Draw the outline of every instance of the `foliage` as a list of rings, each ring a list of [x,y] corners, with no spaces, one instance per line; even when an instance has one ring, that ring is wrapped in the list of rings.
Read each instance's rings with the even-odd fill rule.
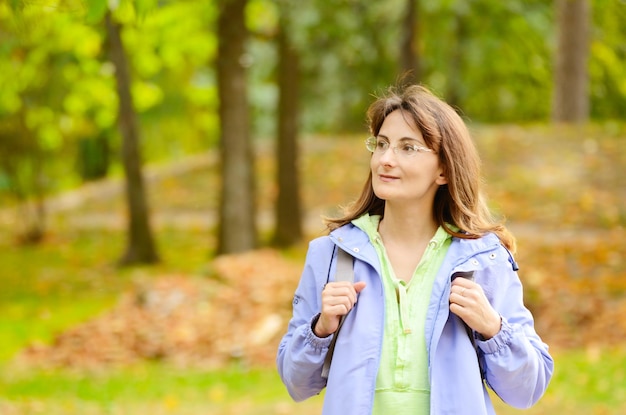
[[[39,197],[56,188],[57,181],[52,179],[64,170],[47,162],[52,157],[62,155],[67,157],[71,153],[65,145],[64,136],[86,133],[90,125],[72,117],[72,104],[80,100],[67,93],[69,83],[76,83],[78,92],[82,81],[86,81],[94,73],[93,60],[99,49],[94,43],[93,30],[85,27],[74,29],[74,37],[64,29],[72,25],[70,17],[34,7],[26,7],[18,14],[14,14],[6,4],[0,4],[0,35],[3,40],[3,46],[0,50],[0,71],[4,74],[0,81],[0,147],[3,161],[0,167],[0,176],[18,199],[23,201],[34,195]],[[43,42],[42,39],[55,39],[55,42]]]
[[[49,7],[29,2],[17,10],[4,3],[0,4],[0,36],[3,45],[0,49],[0,118],[1,150],[4,155],[14,155],[13,162],[21,171],[28,168],[29,162],[24,157],[38,157],[37,162],[44,166],[45,193],[53,193],[76,185],[80,179],[75,167],[84,168],[84,162],[70,163],[66,160],[80,157],[79,144],[94,139],[106,139],[113,155],[119,147],[114,129],[117,100],[113,75],[114,68],[105,55],[105,36],[98,11],[88,7],[87,12],[77,5],[51,2]],[[207,65],[215,54],[216,36],[210,32],[213,9],[211,4],[196,2],[175,3],[153,10],[148,19],[145,2],[137,2],[145,5],[138,11],[143,18],[126,27],[124,39],[133,54],[134,102],[146,127],[147,159],[154,160],[174,157],[205,149],[216,140],[205,137],[216,132],[216,94],[212,74]],[[8,202],[6,188],[15,186],[20,176],[9,168],[0,166],[0,197]],[[119,17],[131,22],[135,13],[129,2],[124,2],[118,13]],[[18,145],[29,144],[21,154],[13,150]],[[33,194],[33,185],[24,189],[28,197]],[[24,125],[18,132],[11,129],[13,125]],[[107,2],[94,1],[92,5],[101,5]],[[119,171],[119,164],[115,164],[112,172]]]
[[[0,203],[16,203],[16,189],[29,198],[74,187],[92,174],[90,160],[105,160],[80,150],[81,143],[106,140],[104,150],[116,155],[120,145],[114,128],[117,100],[114,89],[113,67],[105,53],[105,36],[101,22],[107,3],[102,1],[57,0],[44,2],[11,1],[0,4],[0,137],[0,153],[11,162],[0,165]],[[275,38],[279,15],[290,16],[290,31],[302,58],[302,127],[310,133],[363,130],[363,111],[373,95],[399,80],[398,65],[400,23],[406,1],[396,0],[371,4],[360,0],[304,1],[282,0],[253,0],[248,4],[247,23],[254,35],[241,62],[249,67],[250,96],[256,137],[271,137],[274,133],[277,95]],[[545,0],[498,2],[492,0],[448,1],[420,2],[419,25],[424,82],[440,94],[452,98],[470,120],[491,122],[541,120],[548,117],[552,81],[553,21],[552,3]],[[132,51],[133,93],[143,132],[142,152],[148,161],[163,161],[212,148],[216,144],[218,131],[216,78],[211,64],[215,57],[217,40],[214,28],[217,1],[156,2],[152,0],[125,0],[118,2],[117,18],[126,23],[123,35],[127,48]],[[595,119],[619,118],[624,111],[626,88],[622,75],[626,54],[623,43],[625,10],[623,2],[600,0],[594,2],[590,65],[592,114]],[[96,175],[120,173],[119,161],[112,155],[110,168],[100,168]]]
[[[188,275],[174,275],[137,281],[132,291],[124,295],[115,307],[98,318],[78,326],[56,337],[52,345],[34,345],[26,349],[18,359],[25,365],[39,367],[70,367],[83,370],[125,365],[143,360],[157,360],[184,366],[222,367],[227,362],[240,361],[257,365],[270,365],[274,360],[277,343],[290,316],[290,300],[297,281],[292,277],[299,274],[300,264],[283,258],[275,251],[266,250],[239,255],[221,256],[212,263],[208,278],[194,278]],[[272,269],[271,274],[265,275],[267,269]]]
[[[498,2],[480,0],[469,2],[455,1],[424,4],[423,52],[425,61],[424,82],[450,99],[455,95],[455,102],[471,119],[489,122],[520,120],[545,119],[550,107],[551,77],[551,47],[550,43],[553,21],[550,2],[542,1],[520,2]],[[449,47],[441,47],[442,43],[450,45]]]
[[[626,60],[626,47],[623,41],[626,37],[626,28],[620,22],[626,21],[626,5],[622,2],[617,2],[609,0],[597,0],[592,2],[593,6],[593,16],[594,22],[591,46],[590,75],[591,79],[592,115],[596,118],[610,118],[621,119],[626,109],[626,102],[624,98],[626,91],[626,82],[621,74]]]
[[[552,2],[537,0],[529,2],[495,2],[491,0],[420,2],[419,19],[420,52],[423,65],[422,82],[454,102],[472,119],[484,122],[504,122],[548,119],[550,110],[554,40],[554,14]],[[314,131],[328,128],[353,130],[363,124],[363,106],[369,101],[369,96],[398,81],[399,33],[405,1],[394,1],[365,6],[361,1],[292,2],[284,0],[277,2],[285,13],[293,14],[292,36],[299,47],[305,69],[304,100],[313,111],[305,109],[305,125]],[[593,2],[591,53],[591,99],[594,118],[617,118],[624,101],[623,80],[618,74],[625,63],[622,21],[626,8],[619,2]]]

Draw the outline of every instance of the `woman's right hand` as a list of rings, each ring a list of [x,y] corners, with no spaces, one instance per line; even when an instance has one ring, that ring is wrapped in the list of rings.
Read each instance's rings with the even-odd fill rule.
[[[322,292],[322,307],[321,314],[314,328],[314,334],[319,337],[327,337],[336,331],[340,322],[341,316],[346,315],[353,308],[357,301],[358,294],[365,288],[366,283],[361,281],[354,283],[344,281],[342,282],[331,282],[326,285]]]

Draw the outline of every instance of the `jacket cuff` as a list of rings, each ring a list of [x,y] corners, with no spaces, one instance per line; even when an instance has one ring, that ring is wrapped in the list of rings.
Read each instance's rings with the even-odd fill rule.
[[[478,337],[476,343],[485,354],[491,354],[499,352],[502,349],[507,347],[511,344],[513,336],[513,327],[509,324],[505,318],[501,318],[501,329],[495,336],[490,339],[486,340],[482,340]]]
[[[317,322],[321,314],[319,313],[312,317],[307,327],[305,335],[305,343],[311,346],[316,349],[327,349],[332,341],[334,334],[327,337],[321,338],[315,335],[313,328]]]

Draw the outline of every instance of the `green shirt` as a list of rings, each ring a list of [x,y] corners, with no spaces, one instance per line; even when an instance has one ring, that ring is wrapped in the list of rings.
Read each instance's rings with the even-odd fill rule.
[[[429,243],[409,283],[396,278],[378,230],[380,215],[372,216],[366,214],[353,221],[354,225],[366,232],[375,248],[380,260],[385,298],[385,320],[381,359],[376,384],[373,415],[402,414],[419,415],[430,413],[430,388],[428,376],[428,357],[425,338],[425,319],[434,280],[437,273],[444,259],[451,242],[451,236],[440,226]]]

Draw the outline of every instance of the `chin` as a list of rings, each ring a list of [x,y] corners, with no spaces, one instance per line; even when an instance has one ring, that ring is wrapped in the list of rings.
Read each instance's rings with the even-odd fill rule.
[[[391,195],[388,193],[382,192],[378,192],[374,191],[375,196],[380,199],[386,201],[393,200],[393,195]]]

